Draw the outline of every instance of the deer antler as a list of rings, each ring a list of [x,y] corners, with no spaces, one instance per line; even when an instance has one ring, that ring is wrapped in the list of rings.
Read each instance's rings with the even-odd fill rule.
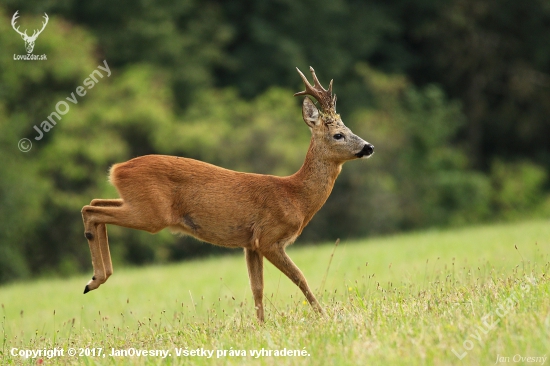
[[[314,81],[314,85],[312,86],[302,72],[297,68],[296,68],[302,79],[305,85],[306,90],[299,92],[294,94],[294,96],[307,95],[311,95],[319,102],[324,113],[336,113],[336,95],[332,95],[332,90],[333,80],[331,80],[329,86],[328,90],[323,88],[318,79],[313,68],[310,65],[310,70],[313,76]]]
[[[26,29],[24,33],[20,31],[19,30],[19,25],[16,29],[16,19],[19,18],[18,13],[18,9],[13,16],[12,19],[11,24],[13,28],[16,32],[22,36],[28,37],[27,33],[26,35]]]

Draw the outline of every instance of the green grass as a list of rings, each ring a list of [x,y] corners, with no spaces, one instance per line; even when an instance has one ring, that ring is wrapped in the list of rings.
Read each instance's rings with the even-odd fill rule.
[[[269,264],[265,265],[266,324],[257,325],[243,254],[170,265],[119,269],[102,287],[86,295],[81,294],[89,275],[65,279],[49,279],[0,287],[1,318],[0,339],[0,364],[51,364],[120,365],[243,364],[280,365],[454,364],[494,365],[498,355],[510,358],[509,363],[524,364],[528,361],[514,362],[513,356],[542,357],[550,353],[550,288],[549,284],[550,226],[548,220],[443,231],[431,231],[359,241],[344,241],[336,248],[331,244],[303,247],[298,242],[287,251],[302,270],[327,312],[328,317],[320,317],[313,312],[296,286]],[[109,357],[110,349],[170,350],[170,357]],[[12,349],[27,350],[51,349],[64,348],[64,357],[27,359],[11,355]],[[93,349],[101,348],[107,356],[68,357],[68,347]],[[213,358],[176,356],[176,348],[214,350]],[[306,356],[275,356],[273,352],[285,349],[305,351]],[[249,351],[263,349],[273,353],[255,359]],[[236,350],[246,350],[247,356],[234,355]],[[227,356],[216,357],[224,349]]]

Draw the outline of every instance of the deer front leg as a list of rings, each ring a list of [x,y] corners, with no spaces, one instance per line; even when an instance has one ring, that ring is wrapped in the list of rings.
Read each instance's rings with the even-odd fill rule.
[[[263,276],[263,256],[259,252],[252,249],[245,248],[245,256],[247,264],[250,283],[251,288],[253,294],[257,317],[260,323],[263,323],[264,319],[263,296],[263,289],[264,285]]]
[[[92,258],[92,263],[94,271],[94,274],[92,278],[85,287],[84,294],[98,287],[105,282],[112,275],[113,270],[109,247],[106,225],[102,223],[95,225],[88,225],[91,230],[85,230],[85,236],[88,240],[89,245]],[[91,201],[90,206],[103,207],[121,207],[123,202],[121,199],[95,199]],[[83,213],[84,226],[87,227],[85,218]]]
[[[312,291],[311,291],[303,274],[286,253],[283,248],[275,248],[268,252],[264,252],[263,255],[276,267],[280,270],[299,287],[314,310],[322,314],[326,314],[315,297]]]

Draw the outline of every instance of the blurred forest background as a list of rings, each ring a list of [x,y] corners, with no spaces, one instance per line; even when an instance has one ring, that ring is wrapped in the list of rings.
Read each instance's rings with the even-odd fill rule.
[[[300,99],[291,96],[304,88],[295,67],[305,70],[312,65],[324,86],[333,78],[342,120],[357,134],[377,147],[372,159],[347,163],[329,200],[306,229],[298,242],[317,242],[352,237],[361,237],[436,226],[452,226],[550,215],[550,2],[546,0],[393,0],[262,0],[231,1],[209,0],[150,1],[2,0],[0,4],[0,283],[43,275],[63,275],[92,270],[89,252],[79,210],[93,198],[115,198],[116,193],[106,180],[108,168],[114,163],[149,153],[171,154],[195,158],[235,170],[282,175],[291,174],[302,165],[311,135],[301,118]],[[156,235],[110,226],[109,233],[114,262],[136,264],[173,261],[222,250],[165,232]],[[70,96],[105,59],[113,74],[100,80],[39,142],[34,129],[55,110],[56,103]],[[40,28],[44,11],[50,22],[35,43],[34,55],[47,54],[47,61],[14,61],[13,54],[26,54],[21,37],[11,28],[11,18],[19,9],[21,30]],[[24,136],[34,142],[31,152],[20,152],[17,143]]]

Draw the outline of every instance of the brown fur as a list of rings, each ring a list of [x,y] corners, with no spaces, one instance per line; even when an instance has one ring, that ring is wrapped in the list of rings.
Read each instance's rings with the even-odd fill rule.
[[[258,319],[263,322],[263,256],[269,260],[298,286],[315,309],[322,312],[321,307],[307,284],[305,277],[285,252],[285,247],[293,242],[328,198],[344,162],[356,158],[358,153],[371,145],[354,135],[339,119],[325,122],[309,98],[305,98],[303,108],[304,120],[312,131],[311,143],[304,163],[300,170],[291,176],[283,177],[238,172],[229,170],[196,160],[172,156],[154,155],[142,156],[113,166],[110,172],[110,180],[117,190],[121,199],[113,200],[94,200],[82,209],[85,232],[91,251],[95,277],[86,286],[85,293],[102,285],[112,273],[112,266],[109,252],[106,223],[155,233],[165,228],[184,233],[213,244],[227,247],[244,248]],[[337,133],[344,133],[347,141],[337,141],[332,137]]]

